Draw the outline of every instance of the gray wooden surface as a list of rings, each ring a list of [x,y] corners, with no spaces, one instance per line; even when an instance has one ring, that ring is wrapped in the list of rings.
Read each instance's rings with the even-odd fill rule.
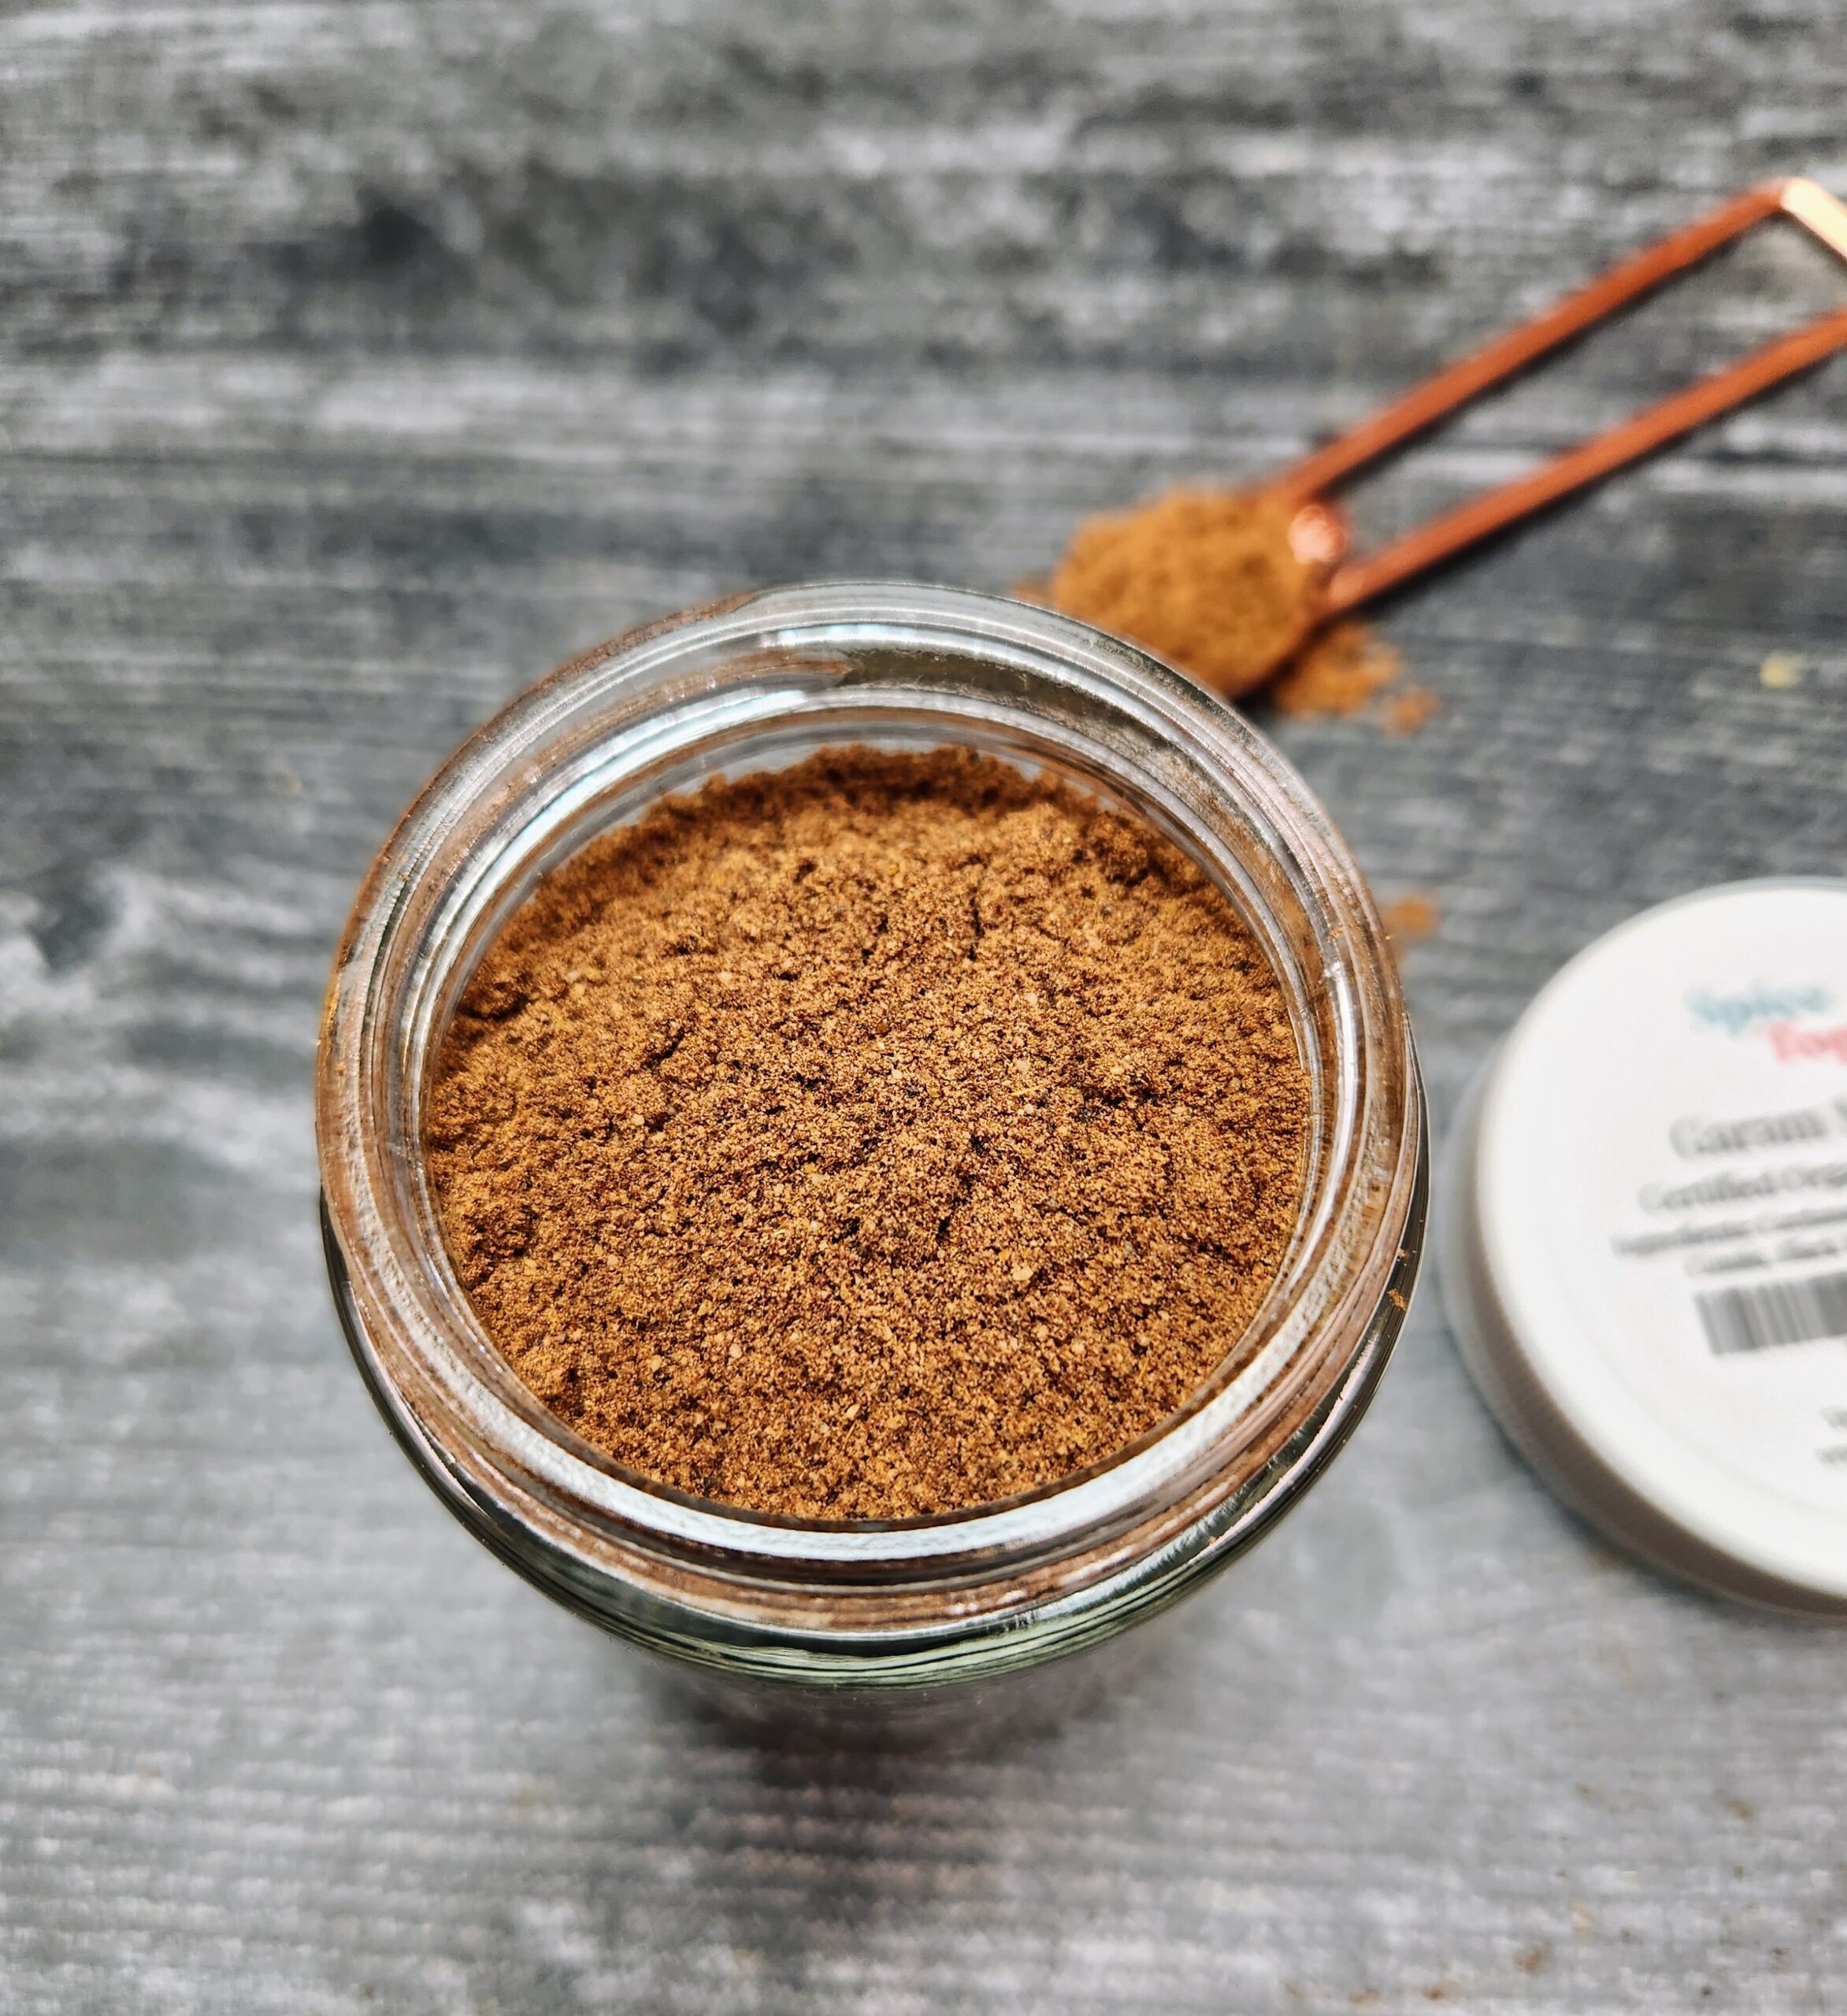
[[[801,2011],[1815,2011],[1847,2008],[1847,1641],[1686,1595],[1613,1558],[1555,1508],[1508,1454],[1464,1384],[1429,1280],[1375,1414],[1276,1540],[1196,1605],[1161,1661],[1090,1718],[985,1758],[834,1758],[745,1745],[495,1564],[443,1514],[388,1443],[343,1353],[317,1252],[307,1082],[325,963],[359,873],[399,806],[471,723],[566,653],[646,614],[749,581],[857,573],[1003,586],[1048,560],[1077,514],[1181,475],[1259,472],[1567,284],[1756,176],[1801,167],[1847,191],[1847,27],[1838,0],[547,0],[251,5],[76,0],[0,13],[0,2009],[178,2012]],[[1727,876],[1842,867],[1847,714],[1847,367],[1841,363],[1399,603],[1387,625],[1443,711],[1414,739],[1354,720],[1282,732],[1386,897],[1430,892],[1444,921],[1407,967],[1437,1117],[1540,980],[1589,936],[1648,902]],[[1368,488],[1361,517],[1374,532],[1506,472],[1842,295],[1813,249],[1774,232]],[[1797,689],[1759,683],[1771,650],[1802,654]]]

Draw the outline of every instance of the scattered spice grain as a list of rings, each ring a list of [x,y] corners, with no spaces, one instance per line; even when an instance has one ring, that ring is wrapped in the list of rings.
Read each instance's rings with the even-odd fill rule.
[[[1427,688],[1409,687],[1393,697],[1385,707],[1383,726],[1389,736],[1404,737],[1420,732],[1440,710],[1441,703],[1437,695]]]
[[[1801,684],[1807,669],[1804,660],[1798,654],[1786,651],[1773,651],[1764,658],[1758,673],[1760,684],[1771,690],[1784,691],[1793,689]]]
[[[1285,667],[1269,690],[1278,712],[1290,716],[1346,716],[1359,711],[1398,676],[1402,666],[1401,655],[1359,623],[1347,621],[1313,638],[1293,662]]]
[[[1384,906],[1379,915],[1388,939],[1397,948],[1431,936],[1440,926],[1441,912],[1434,900],[1421,892],[1412,892]]]
[[[1301,1187],[1308,1092],[1281,988],[1262,951],[1204,874],[1151,830],[1057,782],[966,751],[895,752],[826,750],[789,770],[712,783],[597,842],[549,876],[489,948],[464,995],[430,1088],[426,1161],[451,1259],[484,1327],[525,1384],[579,1434],[633,1469],[696,1496],[805,1518],[881,1518],[959,1509],[1050,1482],[1123,1446],[1170,1413],[1211,1374],[1257,1306],[1290,1240]]]

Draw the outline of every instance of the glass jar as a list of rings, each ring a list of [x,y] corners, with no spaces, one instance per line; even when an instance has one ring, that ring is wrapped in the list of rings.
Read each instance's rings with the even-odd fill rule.
[[[574,661],[517,699],[458,752],[404,817],[362,888],[334,967],[319,1050],[317,1121],[327,1254],[336,1299],[358,1362],[406,1451],[461,1520],[502,1558],[553,1595],[624,1637],[739,1681],[851,1698],[904,1699],[1011,1673],[1098,1643],[1174,1603],[1264,1533],[1324,1467],[1359,1419],[1398,1334],[1422,1248],[1426,1161],[1422,1090],[1393,965],[1356,866],[1302,781],[1237,713],[1137,650],[1050,611],[970,593],[898,584],[840,584],[762,592],[641,629]],[[847,742],[916,748],[955,743],[1060,774],[1151,822],[1207,870],[1263,943],[1285,990],[1313,1094],[1304,1197],[1290,1247],[1268,1297],[1212,1377],[1175,1414],[1114,1457],[1027,1495],[951,1514],[888,1521],[801,1522],[695,1499],[631,1473],[577,1437],[521,1384],[480,1328],[447,1262],[421,1162],[422,1104],[439,1039],[480,951],[545,871],[662,795]]]

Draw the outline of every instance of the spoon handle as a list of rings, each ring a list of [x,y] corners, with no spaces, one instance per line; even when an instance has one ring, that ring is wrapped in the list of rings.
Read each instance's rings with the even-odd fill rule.
[[[1847,346],[1847,309],[1843,309],[1778,340],[1520,477],[1410,532],[1376,552],[1340,566],[1326,584],[1324,602],[1330,617],[1352,609],[1521,519],[1597,480]]]
[[[1283,495],[1307,504],[1345,478],[1761,222],[1781,215],[1801,224],[1834,253],[1847,261],[1847,206],[1808,178],[1796,177],[1755,187],[1620,264],[1548,310],[1463,358],[1285,472],[1273,486]],[[1339,613],[1620,466],[1817,362],[1847,342],[1847,311],[1838,312],[1767,346],[1532,472],[1337,570],[1329,584],[1329,613]]]

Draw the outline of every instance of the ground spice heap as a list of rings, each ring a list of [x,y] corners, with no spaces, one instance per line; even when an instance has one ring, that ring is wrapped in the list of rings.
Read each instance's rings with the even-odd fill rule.
[[[1064,785],[969,753],[845,750],[664,803],[550,875],[483,958],[439,1055],[427,1119],[427,1163],[451,1255],[483,1324],[525,1383],[579,1434],[636,1470],[708,1499],[810,1518],[899,1518],[971,1506],[1046,1483],[1117,1449],[1171,1413],[1219,1362],[1275,1274],[1298,1209],[1307,1087],[1275,976],[1222,897],[1176,849]]]
[[[1350,714],[1367,706],[1401,671],[1400,655],[1356,621],[1322,629],[1323,571],[1304,561],[1290,543],[1297,505],[1270,491],[1207,490],[1181,487],[1129,511],[1095,517],[1080,525],[1054,574],[1029,595],[1140,645],[1225,697],[1238,699],[1261,688],[1281,713],[1296,715]],[[1415,732],[1435,705],[1423,695],[1419,712],[1400,708],[1386,717],[1388,732]]]
[[[1304,647],[1320,613],[1320,576],[1293,553],[1289,536],[1295,503],[1274,495],[1178,488],[1131,512],[1095,517],[1080,526],[1048,587],[1048,600],[1066,612],[1142,644],[1222,694],[1234,698],[1250,690]]]

